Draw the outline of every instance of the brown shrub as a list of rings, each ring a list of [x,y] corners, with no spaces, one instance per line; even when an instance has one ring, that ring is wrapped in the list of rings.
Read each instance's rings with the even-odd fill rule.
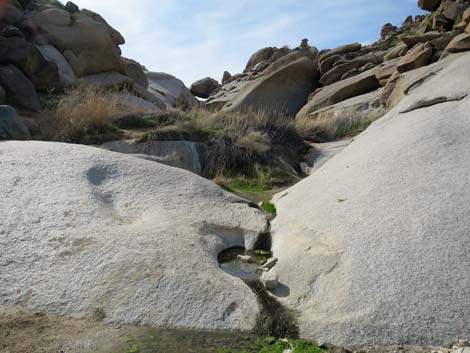
[[[46,138],[54,141],[75,142],[84,142],[89,135],[105,135],[111,132],[116,132],[116,128],[111,125],[112,121],[121,116],[132,114],[142,114],[148,112],[148,110],[140,107],[130,99],[125,99],[132,96],[127,96],[124,92],[120,92],[102,89],[92,85],[78,85],[61,96],[56,105],[45,112],[43,122],[43,132]]]

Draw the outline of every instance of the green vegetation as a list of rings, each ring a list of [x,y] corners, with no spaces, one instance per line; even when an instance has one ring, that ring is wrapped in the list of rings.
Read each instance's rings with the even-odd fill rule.
[[[134,339],[132,337],[128,336],[126,339],[126,341],[127,345],[128,343],[129,349],[124,352],[126,353],[141,353],[140,347],[139,345],[135,343]]]
[[[321,348],[314,344],[303,340],[277,340],[273,338],[266,338],[268,339],[256,341],[252,349],[248,350],[236,350],[228,348],[219,349],[216,353],[282,353],[286,350],[293,349],[293,353],[320,353],[325,352]]]
[[[284,169],[274,167],[273,169],[256,164],[251,178],[243,176],[227,177],[230,181],[229,183],[226,182],[228,188],[233,191],[252,192],[262,192],[272,190],[277,187],[288,185],[294,181],[295,181],[295,177]]]
[[[252,184],[253,185],[237,182],[239,181],[234,181],[228,185],[229,189],[233,190],[233,191],[254,192],[260,192],[267,191],[272,189],[272,187],[266,185],[262,185]]]
[[[262,205],[262,209],[267,213],[273,217],[274,217],[277,215],[277,211],[275,206],[273,203],[269,202],[263,202]]]
[[[267,250],[255,250],[252,252],[256,255],[265,256],[271,256],[272,254],[272,252]]]

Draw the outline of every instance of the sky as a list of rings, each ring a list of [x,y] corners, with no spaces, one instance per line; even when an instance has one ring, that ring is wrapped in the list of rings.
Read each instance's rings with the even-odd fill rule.
[[[220,81],[225,69],[233,74],[242,72],[251,54],[266,46],[298,46],[302,38],[308,38],[310,44],[322,49],[335,47],[353,42],[372,43],[379,38],[382,25],[388,22],[396,25],[401,24],[407,16],[421,14],[417,6],[417,0],[106,0],[102,1],[90,0],[75,0],[76,5],[99,13],[115,28],[121,32],[127,41],[122,47],[123,55],[138,61],[152,71],[165,72],[182,79],[188,86],[194,81],[209,76]]]

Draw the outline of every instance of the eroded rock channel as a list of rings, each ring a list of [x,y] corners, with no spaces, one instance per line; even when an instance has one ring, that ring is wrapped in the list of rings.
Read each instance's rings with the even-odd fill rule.
[[[271,235],[269,231],[260,235],[252,251],[247,250],[243,247],[231,247],[224,250],[218,254],[218,260],[221,269],[232,276],[240,278],[256,295],[260,306],[260,313],[255,330],[257,334],[282,338],[299,338],[299,329],[295,317],[295,313],[283,306],[270,291],[278,288],[279,284],[275,268],[277,260],[273,255],[271,249]]]

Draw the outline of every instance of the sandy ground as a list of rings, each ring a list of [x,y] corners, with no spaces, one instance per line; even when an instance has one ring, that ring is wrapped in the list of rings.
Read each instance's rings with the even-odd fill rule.
[[[162,330],[153,328],[126,326],[115,327],[88,320],[82,320],[59,317],[36,313],[20,308],[6,308],[0,306],[0,353],[123,353],[128,352],[149,353],[207,353],[214,352],[223,347],[229,347],[241,349],[248,349],[259,337],[245,333],[229,332],[211,332],[180,330]]]

